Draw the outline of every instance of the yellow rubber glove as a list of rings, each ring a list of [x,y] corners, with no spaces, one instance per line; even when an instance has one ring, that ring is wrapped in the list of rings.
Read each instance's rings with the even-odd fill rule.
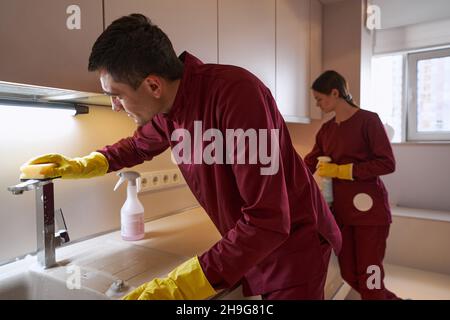
[[[324,177],[336,178],[346,180],[353,180],[353,165],[351,162],[350,164],[338,165],[334,163],[331,163],[319,162],[317,167],[317,171],[319,176]]]
[[[98,152],[93,152],[86,157],[68,158],[60,154],[48,154],[34,158],[20,167],[21,173],[20,179],[43,179],[59,177],[66,179],[89,178],[103,175],[108,171],[109,165],[105,156]]]
[[[185,262],[170,272],[166,278],[157,278],[140,286],[122,298],[124,300],[196,300],[205,299],[217,293],[210,284],[203,272],[197,256]]]

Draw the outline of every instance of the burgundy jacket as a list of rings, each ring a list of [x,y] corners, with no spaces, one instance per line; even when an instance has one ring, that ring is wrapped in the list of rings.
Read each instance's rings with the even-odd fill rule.
[[[256,295],[303,283],[326,271],[328,265],[323,261],[319,238],[319,234],[329,242],[337,253],[341,248],[341,235],[336,223],[321,194],[310,172],[294,149],[286,126],[270,92],[253,74],[239,67],[214,64],[205,64],[185,51],[180,57],[184,64],[184,71],[174,103],[169,113],[156,115],[150,122],[138,128],[133,136],[98,150],[107,157],[110,171],[131,167],[151,159],[170,147],[175,151],[184,137],[172,141],[172,133],[179,128],[190,134],[192,147],[191,163],[180,163],[179,167],[190,189],[222,235],[222,239],[198,257],[202,268],[211,285],[217,289],[230,287],[242,280],[245,295]],[[262,175],[260,169],[270,167],[261,161],[254,163],[247,158],[246,164],[237,163],[236,155],[238,143],[231,150],[225,146],[210,153],[217,157],[215,163],[196,162],[194,153],[207,149],[211,142],[206,140],[200,143],[194,138],[200,120],[203,133],[210,129],[218,129],[226,140],[226,129],[241,129],[245,132],[250,129],[269,129],[267,139],[258,139],[267,144],[268,155],[272,147],[270,136],[271,129],[279,129],[279,154],[273,152],[279,164],[276,174]],[[235,159],[233,164],[221,159],[219,152]],[[246,156],[253,149],[246,140],[245,145]],[[189,154],[185,150],[179,154],[186,158]]]
[[[323,124],[316,136],[316,142],[312,151],[305,157],[305,161],[311,172],[315,171],[318,156],[330,156],[333,163],[340,164],[353,163],[353,181],[347,180],[333,179],[333,212],[339,224],[356,225],[386,225],[392,222],[387,191],[379,176],[391,173],[395,170],[395,160],[390,143],[383,125],[377,114],[369,111],[360,109],[350,118],[337,125],[334,118]],[[357,203],[357,197],[361,195],[367,199],[371,199],[372,205],[359,207]]]

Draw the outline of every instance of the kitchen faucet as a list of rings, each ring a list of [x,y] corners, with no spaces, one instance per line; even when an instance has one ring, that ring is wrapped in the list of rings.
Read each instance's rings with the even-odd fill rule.
[[[47,269],[56,265],[55,252],[55,248],[70,241],[61,208],[54,211],[54,194],[53,179],[47,179],[45,180],[27,180],[14,186],[8,187],[8,190],[12,192],[15,195],[23,194],[24,191],[35,190],[37,239],[37,258],[40,265]],[[64,229],[60,230],[55,234],[55,214],[59,225],[64,227]]]

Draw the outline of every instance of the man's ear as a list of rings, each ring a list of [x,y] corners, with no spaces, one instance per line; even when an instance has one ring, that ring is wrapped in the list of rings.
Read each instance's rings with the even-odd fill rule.
[[[144,85],[147,91],[155,98],[160,98],[162,93],[162,86],[163,84],[161,78],[157,76],[153,75],[148,75],[144,80]]]

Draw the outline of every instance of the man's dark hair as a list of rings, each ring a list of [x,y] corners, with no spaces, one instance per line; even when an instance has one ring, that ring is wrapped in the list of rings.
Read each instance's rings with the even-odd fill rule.
[[[112,76],[115,81],[125,83],[136,89],[148,75],[153,74],[157,75],[172,81],[181,78],[183,70],[183,64],[178,58],[168,37],[160,28],[152,23],[150,19],[141,14],[133,14],[119,18],[112,22],[107,28],[99,37],[93,45],[89,60],[88,71],[95,71],[104,69]]]

